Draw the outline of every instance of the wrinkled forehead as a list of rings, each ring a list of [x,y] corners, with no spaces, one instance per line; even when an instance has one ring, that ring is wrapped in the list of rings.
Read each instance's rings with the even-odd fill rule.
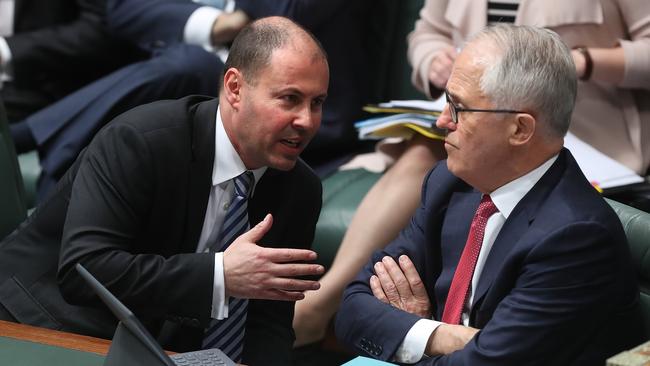
[[[478,97],[484,95],[481,86],[481,79],[487,69],[497,64],[499,60],[501,52],[493,42],[474,41],[467,44],[460,52],[455,61],[447,86],[447,88],[452,95],[461,94],[471,94]]]

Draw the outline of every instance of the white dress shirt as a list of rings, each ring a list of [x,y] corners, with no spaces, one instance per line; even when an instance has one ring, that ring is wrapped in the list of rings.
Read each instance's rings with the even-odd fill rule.
[[[233,179],[247,170],[226,134],[220,114],[220,107],[217,111],[215,134],[215,157],[212,172],[212,185],[207,206],[203,225],[196,252],[201,253],[209,252],[209,247],[214,243],[209,243],[208,239],[213,231],[220,231],[224,219],[233,196],[234,188]],[[215,319],[222,319],[228,316],[228,302],[225,296],[225,283],[223,267],[223,253],[218,251],[215,255],[213,294],[211,317]],[[252,196],[256,184],[265,172],[266,166],[252,171],[254,179],[250,194]]]
[[[499,211],[491,216],[486,225],[482,244],[474,271],[468,300],[465,304],[461,317],[461,324],[469,326],[469,316],[475,292],[485,263],[493,245],[500,231],[508,217],[518,203],[533,187],[557,159],[558,155],[555,155],[534,170],[498,188],[489,195]],[[395,361],[402,363],[416,363],[422,359],[429,338],[441,323],[435,320],[421,319],[413,325],[395,354]]]
[[[213,7],[207,6],[200,7],[192,13],[185,24],[184,33],[184,42],[189,44],[201,46],[208,52],[214,52],[225,64],[228,54],[228,48],[223,46],[214,47],[211,41],[212,25],[221,14],[233,12],[235,7],[235,0],[225,0],[225,4],[224,9],[218,9]],[[198,1],[194,0],[194,2],[201,3]]]

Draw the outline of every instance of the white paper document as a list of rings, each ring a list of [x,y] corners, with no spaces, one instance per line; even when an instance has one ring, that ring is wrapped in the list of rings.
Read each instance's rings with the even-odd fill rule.
[[[631,169],[602,153],[569,132],[565,138],[564,146],[570,150],[587,179],[592,183],[603,189],[611,188],[630,184],[643,182],[643,178],[637,174]]]

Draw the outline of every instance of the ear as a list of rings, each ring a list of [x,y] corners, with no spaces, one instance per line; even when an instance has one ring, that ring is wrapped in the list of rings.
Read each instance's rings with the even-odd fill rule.
[[[536,128],[536,120],[531,114],[525,113],[520,113],[516,115],[514,120],[510,127],[511,127],[511,133],[509,137],[509,141],[511,145],[516,146],[520,146],[525,144],[529,142],[532,138],[535,132]]]
[[[224,77],[223,83],[224,87],[224,94],[227,101],[232,107],[233,109],[238,110],[241,97],[241,90],[243,82],[242,74],[237,68],[231,67],[225,72]]]

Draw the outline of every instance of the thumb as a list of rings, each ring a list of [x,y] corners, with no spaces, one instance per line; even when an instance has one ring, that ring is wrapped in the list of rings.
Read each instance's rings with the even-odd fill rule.
[[[242,235],[248,240],[255,243],[261,239],[270,229],[273,223],[273,218],[270,213],[265,216],[265,218],[247,232]]]

